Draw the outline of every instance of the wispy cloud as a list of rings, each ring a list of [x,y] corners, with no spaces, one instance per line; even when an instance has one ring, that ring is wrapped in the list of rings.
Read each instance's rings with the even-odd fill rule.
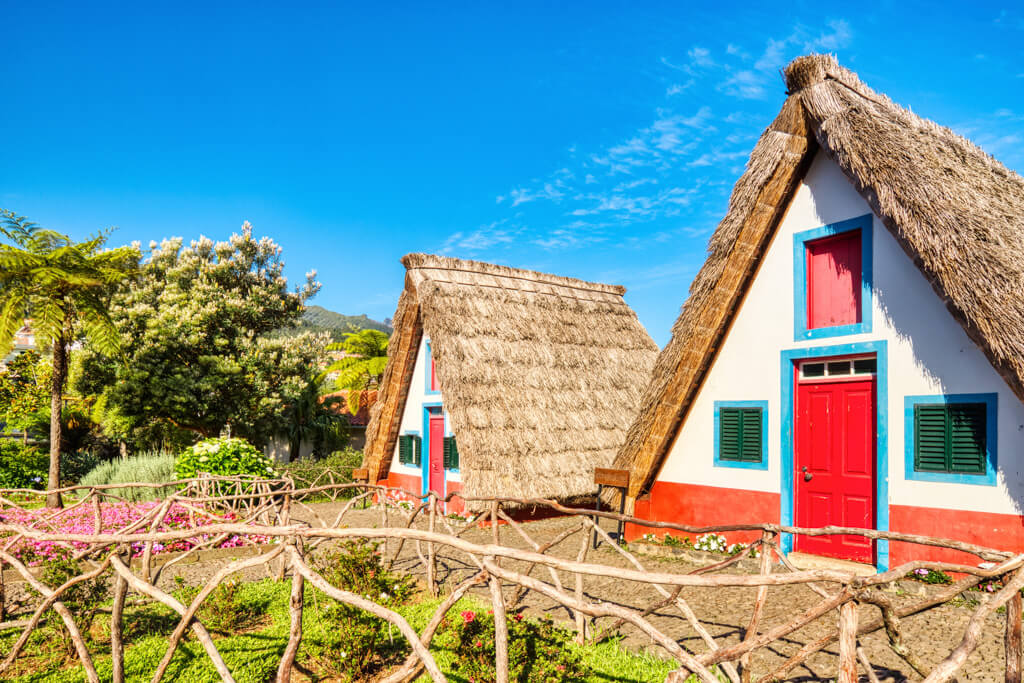
[[[476,252],[527,244],[544,251],[574,249],[609,242],[628,248],[647,249],[654,245],[705,238],[723,212],[731,187],[763,126],[770,120],[765,101],[781,96],[777,70],[801,52],[839,50],[853,41],[853,31],[847,20],[837,19],[813,28],[798,24],[782,36],[765,36],[751,43],[705,44],[691,45],[680,54],[662,56],[657,66],[664,89],[659,101],[652,103],[649,121],[601,146],[568,146],[561,168],[518,185],[495,198],[500,210],[510,213],[506,219],[452,235],[441,248],[447,253],[454,250]],[[676,220],[685,225],[665,225]],[[664,276],[652,273],[648,279]]]
[[[470,254],[515,242],[522,230],[519,226],[511,225],[508,219],[501,219],[479,227],[475,230],[468,232],[459,231],[449,236],[437,251],[441,254],[446,255],[455,253],[462,254]]]

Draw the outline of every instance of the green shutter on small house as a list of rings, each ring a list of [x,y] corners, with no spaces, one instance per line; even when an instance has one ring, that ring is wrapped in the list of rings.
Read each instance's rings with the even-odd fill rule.
[[[719,456],[721,460],[758,463],[762,462],[763,456],[762,444],[763,412],[761,408],[721,407],[719,411]]]
[[[444,445],[443,460],[445,469],[451,469],[455,470],[459,469],[459,454],[455,437],[453,436],[448,436],[444,438]]]
[[[914,433],[915,441],[914,466],[916,471],[985,475],[987,467],[986,418],[986,403],[959,403],[955,404],[918,404],[914,406]]]
[[[399,463],[407,465],[412,464],[413,456],[413,452],[412,439],[411,435],[399,435]]]

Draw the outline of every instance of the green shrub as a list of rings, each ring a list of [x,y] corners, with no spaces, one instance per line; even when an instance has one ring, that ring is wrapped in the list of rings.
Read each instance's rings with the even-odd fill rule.
[[[582,681],[587,679],[586,670],[578,653],[571,645],[573,634],[556,624],[548,617],[537,621],[524,619],[520,613],[508,619],[508,652],[509,680],[518,683],[546,683],[550,681]],[[453,653],[452,667],[463,680],[482,682],[495,680],[495,625],[493,613],[465,610],[455,617],[446,617],[435,641],[436,645]]]
[[[283,475],[291,476],[297,488],[310,488],[316,485],[330,484],[331,480],[325,473],[329,471],[334,473],[333,482],[338,483],[348,483],[352,481],[352,470],[359,467],[363,459],[363,451],[348,447],[342,450],[333,452],[329,456],[322,458],[306,457],[280,467]],[[359,493],[354,489],[349,489],[342,493],[342,497],[351,497]]]
[[[12,440],[0,440],[0,488],[18,488],[45,489],[48,475],[49,456],[37,448]]]
[[[166,483],[174,480],[174,456],[170,454],[152,453],[145,453],[102,463],[91,470],[79,481],[80,485],[91,486],[132,483]],[[167,496],[174,490],[171,486],[164,488],[125,488],[107,489],[108,492],[131,501],[154,500]]]
[[[200,442],[184,450],[175,461],[174,472],[177,479],[187,479],[196,477],[202,473],[220,476],[248,475],[264,478],[273,478],[277,476],[272,460],[247,441],[239,438],[211,438]]]
[[[74,621],[85,639],[90,639],[91,626],[102,604],[107,598],[107,577],[103,575],[78,583],[69,589],[62,595],[61,600],[71,613]],[[65,549],[58,549],[57,557],[46,562],[40,578],[42,582],[51,588],[55,588],[90,570],[79,562],[71,559],[71,552]],[[47,615],[47,625],[59,638],[66,655],[71,658],[75,653],[74,644],[60,617],[52,609]],[[30,588],[29,590],[37,597],[42,597]]]
[[[63,453],[61,457],[61,480],[68,485],[72,485],[78,482],[90,472],[107,459],[88,451],[77,451],[70,453]]]
[[[952,578],[947,574],[940,570],[919,568],[910,574],[909,578],[928,584],[948,584],[952,583]]]
[[[266,613],[267,605],[254,603],[242,596],[242,585],[236,577],[231,577],[218,585],[203,602],[198,612],[199,618],[205,627],[214,632],[229,635],[239,631],[248,629],[257,624]],[[188,607],[195,598],[201,589],[190,585],[180,576],[175,576],[174,580],[177,587],[176,597]]]
[[[406,655],[406,643],[381,619],[360,609],[329,599],[321,614],[321,619],[327,619],[336,626],[315,642],[305,642],[304,647],[317,670],[342,680],[364,680],[387,665],[397,663]],[[390,572],[383,566],[378,544],[361,540],[344,542],[334,551],[315,558],[315,566],[320,574],[335,587],[364,596],[377,603],[393,609],[407,602],[413,593],[414,583],[411,577]],[[317,590],[318,601],[324,595]]]

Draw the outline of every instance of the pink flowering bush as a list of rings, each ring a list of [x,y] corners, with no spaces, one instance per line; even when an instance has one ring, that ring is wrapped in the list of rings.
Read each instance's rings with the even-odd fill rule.
[[[84,505],[58,513],[51,519],[55,512],[51,509],[0,509],[0,526],[7,524],[27,527],[50,533],[80,534],[89,535],[96,533],[94,511],[91,506]],[[159,502],[101,504],[100,533],[115,533],[144,517],[160,504]],[[171,506],[157,531],[199,528],[214,523],[228,523],[236,521],[236,516],[231,512],[214,515],[194,515],[194,520],[185,507],[177,504]],[[28,565],[32,566],[62,557],[64,547],[52,541],[23,539],[13,546],[13,554]],[[194,536],[165,544],[154,543],[153,553],[163,553],[187,550],[210,539],[212,535],[201,532]],[[261,544],[270,542],[269,537],[258,535],[239,536],[233,534],[216,547],[238,547],[246,544],[246,540]],[[143,554],[145,544],[140,541],[131,544],[131,555],[135,557]],[[85,549],[89,543],[77,541],[69,544],[76,549]],[[150,527],[148,523],[132,533],[146,533]],[[14,534],[9,531],[0,530],[0,539]]]

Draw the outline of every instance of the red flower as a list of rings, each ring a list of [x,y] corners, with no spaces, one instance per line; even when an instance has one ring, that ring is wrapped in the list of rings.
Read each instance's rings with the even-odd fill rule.
[[[483,642],[478,640],[475,644],[475,647],[480,648],[483,646]]]
[[[461,615],[465,623],[469,623],[474,621],[476,617],[475,612],[469,610],[461,612]]]
[[[524,616],[520,613],[518,613],[514,615],[514,620],[518,622],[522,621]]]

